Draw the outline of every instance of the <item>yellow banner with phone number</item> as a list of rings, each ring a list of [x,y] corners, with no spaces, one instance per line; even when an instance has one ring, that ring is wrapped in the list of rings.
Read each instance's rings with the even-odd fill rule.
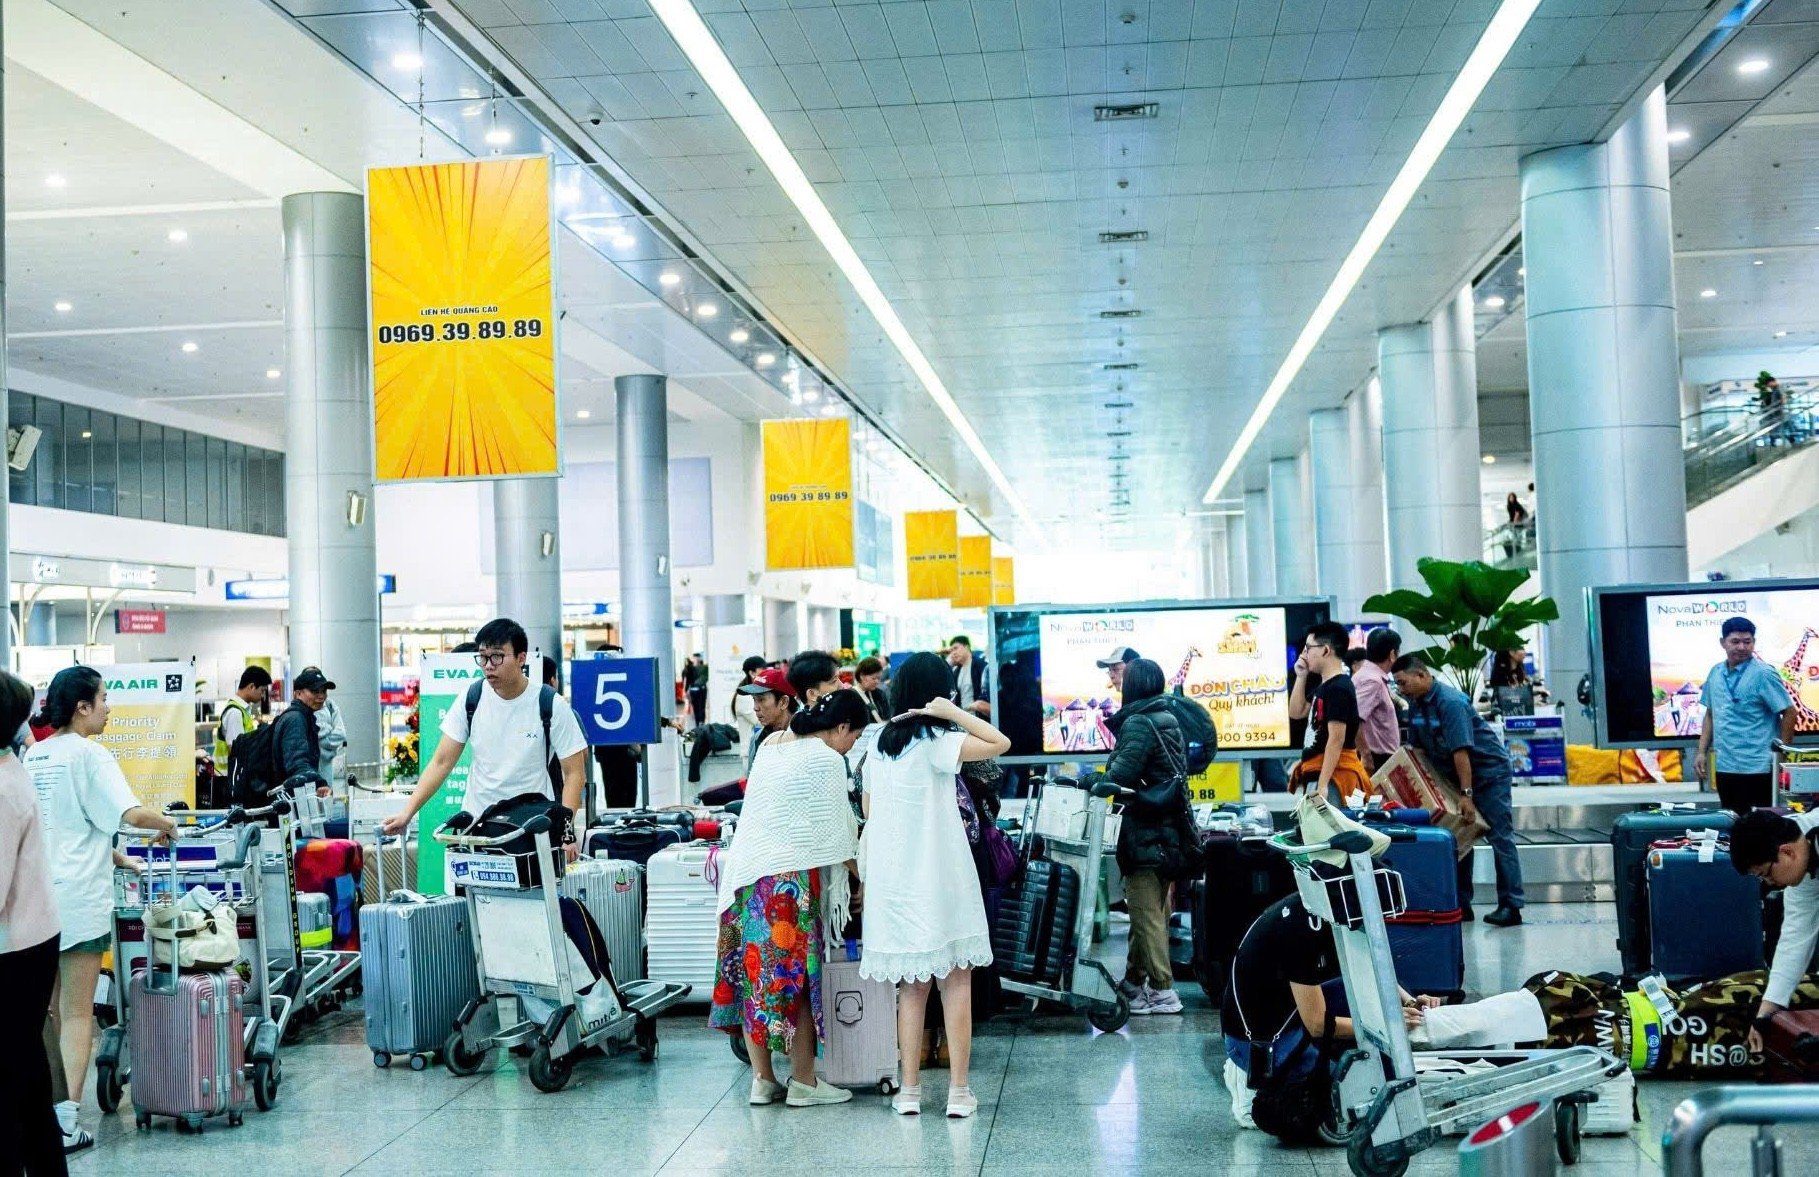
[[[956,510],[907,512],[904,517],[905,546],[908,569],[908,597],[912,600],[948,600],[959,592],[958,565],[958,519]]]
[[[531,156],[370,169],[367,204],[376,476],[381,481],[493,478],[559,474],[554,272],[549,156]]]
[[[766,566],[769,570],[848,568],[855,566],[855,544],[850,423],[844,418],[765,421],[762,425],[763,474],[765,498]]]
[[[993,576],[992,538],[988,536],[967,536],[959,538],[959,557],[958,562],[959,588],[952,600],[954,608],[982,608],[992,604]]]

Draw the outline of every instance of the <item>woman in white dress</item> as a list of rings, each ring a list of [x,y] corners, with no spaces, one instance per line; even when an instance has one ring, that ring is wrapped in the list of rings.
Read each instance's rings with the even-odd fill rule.
[[[891,704],[898,717],[885,726],[863,765],[865,824],[859,860],[866,894],[862,976],[899,984],[898,1030],[903,1083],[891,1105],[898,1114],[919,1114],[921,1043],[931,983],[939,983],[952,1067],[947,1116],[970,1117],[979,1105],[969,1086],[971,1030],[971,968],[992,963],[991,939],[973,860],[957,804],[957,774],[962,763],[991,759],[1008,751],[1011,741],[982,718],[952,703],[953,675],[940,655],[920,652],[907,660],[893,683]]]

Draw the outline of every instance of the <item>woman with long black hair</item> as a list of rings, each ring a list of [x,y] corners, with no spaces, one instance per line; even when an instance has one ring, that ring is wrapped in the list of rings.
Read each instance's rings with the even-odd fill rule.
[[[930,988],[939,983],[951,1063],[951,1082],[946,1111],[951,1118],[971,1117],[979,1105],[969,1086],[971,1031],[971,969],[992,963],[991,939],[973,858],[956,801],[956,777],[962,765],[1004,755],[1010,741],[983,718],[952,703],[953,677],[941,656],[926,652],[910,656],[894,680],[891,703],[897,717],[885,726],[866,762],[864,773],[866,827],[861,843],[861,867],[867,895],[861,976],[900,984],[898,1028],[903,1084],[891,1105],[898,1114],[919,1114],[922,1034]]]

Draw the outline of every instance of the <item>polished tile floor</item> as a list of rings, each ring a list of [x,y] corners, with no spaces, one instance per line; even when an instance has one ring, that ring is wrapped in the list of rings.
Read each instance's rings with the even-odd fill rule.
[[[286,1081],[276,1110],[250,1113],[240,1129],[216,1120],[201,1136],[178,1135],[163,1120],[150,1132],[134,1131],[130,1108],[104,1118],[90,1101],[82,1117],[101,1143],[74,1163],[73,1172],[133,1175],[214,1173],[269,1177],[285,1174],[509,1174],[605,1171],[617,1177],[639,1174],[940,1172],[1046,1174],[1346,1173],[1341,1152],[1280,1149],[1263,1134],[1234,1127],[1219,1075],[1223,1058],[1215,1014],[1191,983],[1183,988],[1187,1016],[1135,1021],[1119,1035],[1095,1036],[1078,1018],[1002,1019],[985,1028],[978,1043],[973,1083],[983,1107],[972,1121],[893,1117],[881,1098],[867,1093],[845,1106],[812,1109],[750,1108],[744,1102],[748,1073],[693,1010],[663,1021],[660,1057],[648,1066],[631,1056],[586,1062],[561,1094],[539,1094],[509,1057],[474,1078],[373,1068],[355,1005],[316,1024],[285,1056]],[[1533,907],[1523,930],[1468,929],[1468,983],[1480,992],[1508,988],[1549,966],[1590,972],[1615,967],[1614,923],[1608,906]],[[1578,1173],[1591,1177],[1658,1173],[1660,1131],[1670,1110],[1694,1085],[1657,1083],[1642,1086],[1642,1121],[1630,1138],[1589,1138]],[[1819,1174],[1819,1129],[1783,1128],[1785,1174]],[[1749,1153],[1748,1130],[1728,1129],[1716,1135],[1706,1151],[1713,1172],[1743,1172]],[[1411,1173],[1454,1172],[1458,1163],[1448,1143],[1413,1159]],[[928,1102],[939,1108],[946,1075],[935,1071],[928,1080]]]

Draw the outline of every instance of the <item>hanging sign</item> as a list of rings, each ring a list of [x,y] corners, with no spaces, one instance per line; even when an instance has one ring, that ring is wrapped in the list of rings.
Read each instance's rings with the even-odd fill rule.
[[[850,423],[844,418],[766,421],[762,425],[767,570],[787,570],[855,567],[855,556]]]
[[[991,604],[995,606],[1010,606],[1016,604],[1014,562],[1012,557],[995,557],[991,561]]]
[[[992,602],[993,575],[992,541],[989,536],[968,536],[959,538],[958,571],[959,587],[952,600],[954,607],[960,609],[988,607]]]
[[[373,169],[368,172],[368,238],[376,477],[382,481],[492,478],[559,474],[554,270],[549,156],[527,156]]]
[[[140,804],[157,811],[172,801],[195,807],[195,697],[193,668],[186,662],[159,662],[98,667],[103,677],[110,713],[106,728],[94,739],[112,752]]]
[[[160,610],[117,609],[116,614],[116,633],[123,635],[161,635],[167,633],[167,614]]]
[[[907,513],[904,518],[905,545],[908,570],[908,597],[913,600],[947,600],[959,592],[957,512],[950,510]]]

